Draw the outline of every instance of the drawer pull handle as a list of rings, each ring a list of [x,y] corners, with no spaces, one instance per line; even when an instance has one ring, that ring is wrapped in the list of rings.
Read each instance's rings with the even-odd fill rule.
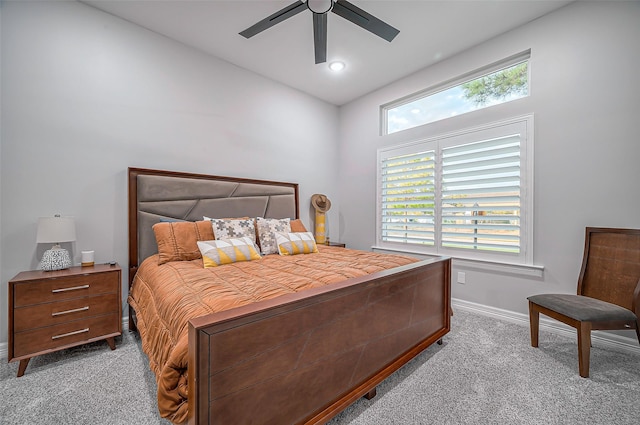
[[[58,316],[66,314],[89,310],[89,306],[85,306],[85,307],[74,309],[63,311],[52,313],[52,317]]]
[[[85,329],[75,331],[63,334],[52,336],[52,340],[74,335],[87,332],[89,331],[89,328],[85,328]]]
[[[52,293],[57,293],[75,290],[83,289],[87,289],[91,286],[89,285],[81,285],[83,286],[78,286],[66,288],[56,289],[52,290]]]

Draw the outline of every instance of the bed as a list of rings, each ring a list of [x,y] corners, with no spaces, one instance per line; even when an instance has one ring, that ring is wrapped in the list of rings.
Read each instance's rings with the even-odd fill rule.
[[[393,256],[320,245],[312,255],[265,255],[258,261],[247,261],[206,269],[194,249],[180,251],[180,260],[165,256],[168,245],[174,253],[184,242],[174,234],[169,245],[156,238],[158,229],[192,228],[188,241],[212,239],[209,223],[203,223],[203,217],[291,219],[291,229],[300,225],[298,184],[136,168],[129,168],[129,327],[140,332],[142,345],[158,382],[158,404],[161,414],[175,423],[206,424],[312,424],[325,423],[360,397],[375,397],[375,388],[383,380],[434,342],[440,343],[450,329],[450,259],[440,257],[422,261],[403,256]],[[220,308],[217,303],[230,292],[245,294]],[[260,282],[245,290],[247,275],[254,276]],[[214,273],[217,279],[214,285],[201,273]],[[162,305],[175,294],[174,304]],[[214,296],[209,291],[222,291]]]

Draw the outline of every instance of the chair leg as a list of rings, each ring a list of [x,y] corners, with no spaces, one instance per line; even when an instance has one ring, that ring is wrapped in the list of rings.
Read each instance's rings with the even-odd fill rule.
[[[578,329],[578,349],[579,371],[580,376],[584,378],[589,378],[590,347],[591,349],[591,329],[592,327],[590,322],[580,322]]]
[[[636,335],[639,343],[640,345],[640,321],[637,321],[636,324],[636,329],[635,327]]]
[[[530,331],[531,345],[533,347],[538,347],[539,327],[539,310],[535,309],[534,305],[530,300],[529,305]]]

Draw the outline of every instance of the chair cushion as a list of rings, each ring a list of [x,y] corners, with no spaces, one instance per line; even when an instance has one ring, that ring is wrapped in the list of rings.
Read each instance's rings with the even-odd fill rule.
[[[554,311],[576,320],[581,321],[593,322],[614,321],[634,321],[638,319],[632,311],[620,306],[594,298],[579,295],[565,294],[541,294],[532,296],[527,298],[530,302]]]

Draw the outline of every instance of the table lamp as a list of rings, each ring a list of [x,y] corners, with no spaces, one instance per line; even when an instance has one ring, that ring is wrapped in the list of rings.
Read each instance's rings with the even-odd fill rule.
[[[37,243],[53,243],[52,248],[44,252],[39,268],[46,271],[60,270],[68,268],[72,265],[69,253],[66,249],[60,247],[60,242],[71,242],[76,240],[75,222],[72,218],[62,217],[58,214],[53,217],[42,217],[38,219],[37,238]]]

